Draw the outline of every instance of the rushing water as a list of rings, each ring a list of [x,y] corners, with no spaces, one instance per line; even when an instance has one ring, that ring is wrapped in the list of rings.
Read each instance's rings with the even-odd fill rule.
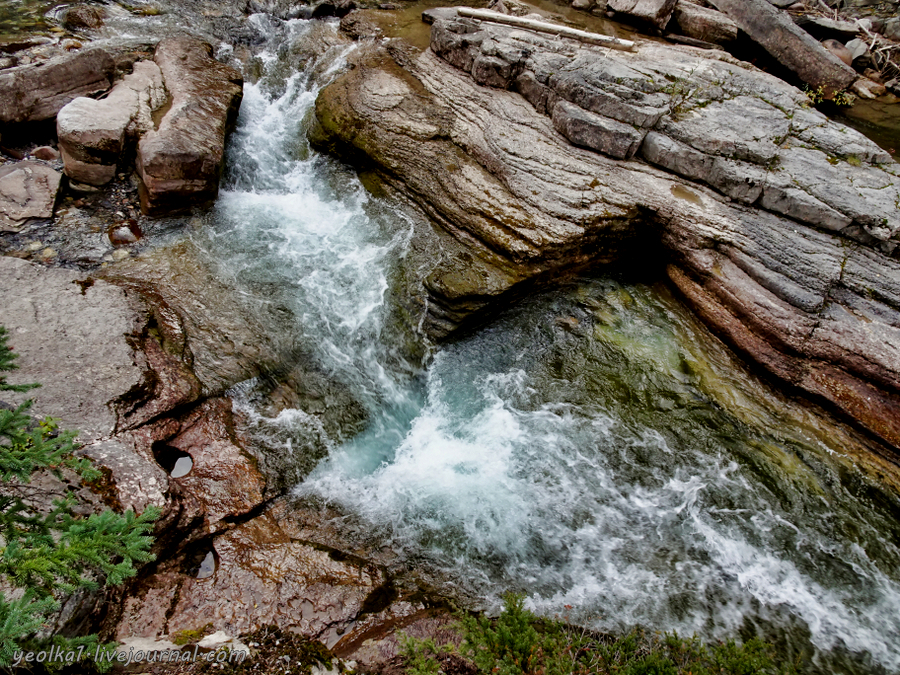
[[[408,364],[387,326],[389,282],[406,249],[412,222],[390,205],[367,195],[351,170],[308,149],[304,136],[317,90],[340,68],[348,48],[337,43],[321,58],[308,57],[302,46],[310,40],[328,41],[334,26],[298,21],[283,23],[255,15],[256,26],[274,33],[269,48],[255,58],[259,81],[247,85],[221,198],[196,240],[237,288],[258,302],[283,305],[297,318],[292,338],[369,411],[368,427],[346,444],[330,443],[329,455],[297,489],[297,494],[328,501],[367,525],[374,545],[389,545],[412,561],[436,571],[467,595],[494,607],[503,590],[527,592],[534,609],[614,631],[636,624],[711,637],[759,634],[778,643],[783,655],[809,654],[817,672],[895,672],[900,670],[900,503],[852,462],[853,434],[774,394],[748,373],[678,305],[662,284],[584,278],[510,308],[481,331],[435,351],[423,372]],[[258,425],[284,441],[285,452],[322,432],[303,411],[288,410],[269,420],[249,409]]]

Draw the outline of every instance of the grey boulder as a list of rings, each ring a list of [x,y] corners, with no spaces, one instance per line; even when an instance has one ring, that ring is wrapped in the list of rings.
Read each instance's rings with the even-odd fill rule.
[[[40,162],[24,161],[0,167],[0,231],[18,231],[29,219],[52,218],[61,178],[59,172]]]

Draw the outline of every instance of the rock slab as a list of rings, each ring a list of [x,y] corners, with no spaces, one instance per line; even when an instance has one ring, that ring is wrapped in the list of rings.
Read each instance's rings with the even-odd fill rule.
[[[471,315],[512,296],[514,286],[559,270],[615,259],[621,249],[657,241],[672,257],[667,273],[691,306],[725,340],[787,382],[833,405],[893,446],[900,447],[900,229],[900,167],[867,138],[809,108],[803,92],[725,54],[644,41],[634,53],[562,45],[532,33],[435,15],[430,52],[413,56],[393,46],[360,57],[356,67],[321,91],[315,108],[320,127],[312,136],[321,146],[377,169],[387,184],[413,201],[469,253],[419,264],[427,294],[421,324],[442,338]],[[555,128],[553,114],[570,106],[647,132],[638,150],[646,162],[622,160],[607,151],[576,147]],[[491,78],[482,77],[476,63],[494,58]]]
[[[57,117],[57,132],[66,175],[74,181],[91,185],[103,185],[114,177],[128,137],[134,138],[153,129],[152,113],[166,103],[166,92],[159,67],[153,61],[135,62],[133,71],[114,86],[107,96],[100,100],[84,97],[77,98],[61,109]]]
[[[138,143],[136,166],[141,181],[140,192],[142,208],[145,214],[157,216],[212,202],[217,195],[220,176],[223,167],[225,139],[235,120],[242,96],[243,80],[238,70],[214,60],[210,44],[191,38],[168,38],[159,43],[155,57],[171,97],[171,106],[162,119],[157,129],[148,131]]]
[[[710,0],[710,4],[733,20],[738,27],[764,48],[780,63],[793,71],[814,90],[822,87],[826,96],[830,96],[849,87],[859,77],[853,70],[821,46],[819,42],[793,22],[788,15],[778,10],[766,0]]]
[[[28,219],[52,218],[61,179],[59,172],[40,162],[24,161],[0,167],[0,231],[18,231]]]
[[[717,44],[726,44],[737,39],[738,33],[737,25],[730,19],[722,13],[684,0],[679,0],[674,10],[673,17],[681,32],[685,35],[695,39]]]
[[[47,61],[8,69],[0,73],[0,123],[14,123],[40,121],[53,118],[68,103],[78,97],[95,95],[109,89],[116,68],[114,58],[103,48],[91,48],[51,59]]]
[[[607,4],[608,9],[649,22],[661,30],[665,28],[671,17],[676,4],[676,0],[609,0]]]

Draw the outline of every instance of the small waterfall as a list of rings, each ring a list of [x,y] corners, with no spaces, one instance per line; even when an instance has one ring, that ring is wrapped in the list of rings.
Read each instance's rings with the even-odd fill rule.
[[[320,57],[298,58],[309,40],[327,41],[334,24],[276,20],[258,15],[250,19],[274,37],[253,59],[261,77],[247,86],[221,197],[206,226],[193,236],[235,286],[259,302],[285,306],[295,318],[290,337],[359,399],[371,415],[366,429],[346,444],[331,443],[329,455],[295,491],[333,503],[367,526],[374,546],[388,545],[492,607],[503,590],[524,590],[534,608],[610,631],[643,626],[712,638],[756,634],[778,642],[785,656],[812,651],[820,672],[900,671],[900,559],[897,499],[854,468],[846,452],[849,437],[773,395],[697,325],[662,287],[588,278],[521,303],[475,334],[438,350],[421,377],[412,376],[385,330],[389,281],[409,241],[411,223],[401,211],[367,195],[352,171],[308,148],[304,134],[317,92],[339,69],[349,48],[337,41]],[[285,411],[270,420],[251,410],[257,423],[285,437],[324,434],[303,411]]]

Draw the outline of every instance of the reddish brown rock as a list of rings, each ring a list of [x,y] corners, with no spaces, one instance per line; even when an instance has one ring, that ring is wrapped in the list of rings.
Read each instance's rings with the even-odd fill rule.
[[[852,67],[853,57],[849,49],[840,42],[833,39],[827,39],[822,42],[823,47],[847,65]]]
[[[223,518],[243,515],[263,502],[266,481],[256,467],[256,462],[235,441],[230,399],[217,398],[205,401],[191,412],[181,423],[181,428],[177,434],[166,441],[167,445],[189,455],[192,461],[192,468],[185,476],[173,479],[196,505],[193,510],[204,517],[208,530],[213,530]]]
[[[283,507],[276,508],[215,538],[212,545],[215,558],[215,573],[205,578],[197,578],[182,571],[161,573],[148,580],[143,593],[128,600],[116,631],[119,640],[134,636],[153,638],[201,629],[207,625],[233,635],[243,635],[265,625],[274,625],[334,645],[345,632],[352,630],[371,593],[385,582],[385,575],[378,567],[363,560],[291,536],[280,524],[291,516]]]
[[[140,191],[142,210],[148,215],[161,215],[209,203],[215,199],[223,166],[225,139],[235,119],[242,95],[242,77],[238,71],[213,59],[210,45],[194,38],[168,38],[158,44],[155,60],[159,66],[171,98],[171,105],[156,130],[148,131],[139,142],[136,165],[141,181]]]
[[[81,96],[92,96],[109,89],[115,70],[114,58],[102,48],[90,48],[41,62],[0,71],[0,123],[13,123],[51,119],[69,102]]]

